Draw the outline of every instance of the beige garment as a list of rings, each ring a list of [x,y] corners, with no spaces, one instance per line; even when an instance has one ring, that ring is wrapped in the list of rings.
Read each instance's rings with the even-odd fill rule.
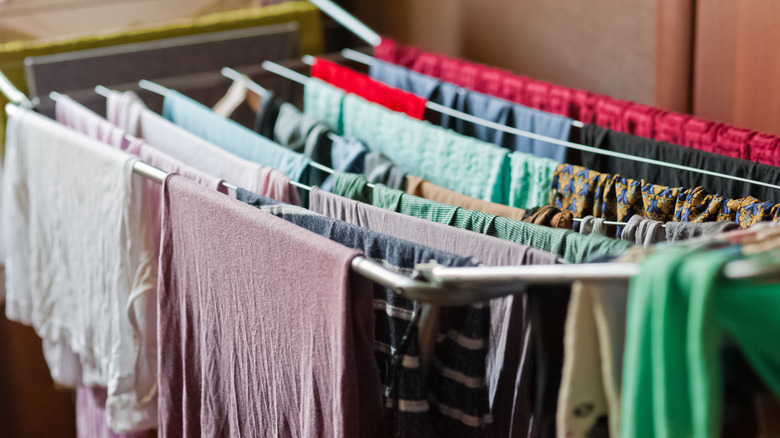
[[[577,438],[589,436],[604,436],[607,430],[612,437],[618,437],[620,413],[620,392],[628,290],[628,280],[613,280],[609,281],[580,281],[573,284],[565,328],[564,347],[564,362],[556,417],[558,438]]]
[[[212,108],[213,112],[225,118],[229,118],[232,114],[245,100],[248,92],[247,83],[250,80],[244,75],[242,75],[233,82],[224,96]]]
[[[406,193],[433,201],[458,207],[474,210],[507,218],[522,221],[525,211],[521,209],[482,200],[461,194],[451,190],[446,189],[416,176],[408,175],[406,185]]]

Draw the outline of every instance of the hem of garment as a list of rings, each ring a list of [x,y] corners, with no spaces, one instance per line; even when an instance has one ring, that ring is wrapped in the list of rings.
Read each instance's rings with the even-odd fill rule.
[[[106,425],[116,433],[124,433],[139,432],[157,428],[158,424],[157,399],[156,397],[149,402],[140,406],[134,392],[118,395],[111,395],[109,392],[106,402]]]

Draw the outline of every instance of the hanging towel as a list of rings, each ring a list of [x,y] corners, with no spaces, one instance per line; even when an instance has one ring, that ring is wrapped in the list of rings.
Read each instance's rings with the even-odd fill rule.
[[[160,287],[160,405],[160,436],[216,436],[220,435],[349,437],[378,436],[383,432],[379,380],[373,359],[370,282],[350,272],[350,262],[359,253],[236,201],[212,192],[177,176],[169,176],[163,188],[163,228]]]
[[[461,88],[454,84],[438,80],[410,70],[402,66],[392,64],[379,60],[373,60],[370,69],[370,76],[377,80],[445,106],[488,121],[561,140],[569,140],[572,120],[565,117],[530,108],[472,90]],[[459,133],[514,150],[550,158],[559,162],[566,161],[566,148],[558,145],[514,135],[449,116],[443,116],[441,126],[452,129]],[[432,80],[435,85],[431,86]]]
[[[3,200],[3,219],[8,255],[6,316],[10,319],[32,326],[45,342],[66,346],[79,357],[81,368],[74,383],[107,387],[106,423],[116,432],[152,429],[157,421],[153,365],[156,358],[147,341],[154,333],[156,270],[148,211],[142,200],[143,177],[132,173],[133,157],[31,112],[20,109],[9,120]],[[55,379],[61,364],[49,362]],[[51,190],[64,185],[68,190]],[[63,356],[46,355],[49,360]]]
[[[109,121],[126,130],[131,135],[142,138],[159,150],[184,163],[207,174],[212,175],[234,185],[253,188],[257,192],[281,201],[293,204],[301,204],[296,188],[290,184],[290,178],[278,170],[240,158],[200,138],[173,124],[147,108],[133,92],[111,93],[108,99],[107,113]]]
[[[260,100],[258,109],[256,115],[254,126],[254,131],[263,136],[269,139],[273,139],[273,132],[282,104],[287,103],[278,98],[273,90],[266,90],[267,94],[259,98]]]
[[[510,172],[509,199],[507,204],[519,208],[529,209],[549,204],[549,192],[555,171],[558,165],[554,160],[517,152],[509,154],[510,162]]]
[[[347,95],[343,100],[342,116],[345,135],[362,139],[373,152],[381,152],[406,171],[426,179],[445,188],[470,196],[492,202],[505,203],[508,195],[509,164],[506,151],[483,142],[453,133],[425,122],[421,122],[374,104],[354,95]],[[334,87],[317,80],[309,80],[307,84],[305,112],[324,118],[317,99],[309,99],[309,96],[331,93],[318,91]]]
[[[374,291],[375,329],[377,359],[385,390],[385,405],[393,421],[393,436],[424,436],[429,433],[431,425],[437,434],[454,433],[461,435],[479,433],[490,421],[487,389],[484,380],[485,372],[485,359],[490,320],[489,309],[483,305],[453,307],[442,315],[441,327],[446,328],[444,339],[436,349],[436,365],[431,381],[426,384],[422,378],[417,328],[420,311],[419,305],[398,295],[389,288],[377,286]],[[236,196],[241,200],[352,248],[362,249],[366,256],[407,274],[418,264],[434,260],[445,266],[475,266],[470,257],[462,257],[384,235],[297,207],[287,206],[240,189]],[[450,377],[433,381],[439,370]],[[428,399],[434,402],[429,411]]]
[[[373,80],[368,76],[354,71],[348,68],[318,57],[311,67],[311,76],[321,80],[341,89],[348,93],[355,94],[369,101],[394,111],[403,113],[413,118],[422,120],[425,109],[426,100],[422,98],[403,90],[386,85],[381,82]]]
[[[720,222],[700,223],[670,222],[666,224],[666,235],[667,241],[672,242],[689,239],[701,236],[718,234],[739,228],[738,224],[732,221],[718,221]]]
[[[308,167],[310,160],[304,156],[291,151],[274,143],[231,120],[222,118],[205,106],[175,91],[169,91],[165,96],[163,108],[163,115],[166,119],[209,142],[227,151],[247,160],[278,169],[293,180],[309,185]]]
[[[344,135],[342,107],[344,98],[346,93],[342,89],[328,84],[316,78],[307,80],[304,89],[304,113],[316,116],[328,124],[338,135]]]

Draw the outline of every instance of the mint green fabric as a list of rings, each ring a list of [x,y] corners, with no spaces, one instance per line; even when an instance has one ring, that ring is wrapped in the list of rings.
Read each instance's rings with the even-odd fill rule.
[[[307,82],[304,88],[304,112],[308,114],[315,115],[320,119],[327,123],[337,134],[343,135],[342,117],[342,105],[346,92],[319,79],[315,78],[310,78]]]
[[[681,247],[669,247],[649,256],[642,264],[641,274],[631,281],[629,296],[621,405],[621,437],[683,437],[707,438],[720,436],[723,396],[719,354],[722,340],[726,334],[739,346],[748,361],[776,395],[780,395],[780,354],[774,334],[780,332],[780,285],[750,280],[731,281],[722,275],[722,269],[729,262],[739,258],[741,254],[736,247],[711,251]],[[756,259],[770,256],[762,253]]]
[[[552,202],[550,197],[553,175],[557,168],[558,163],[551,159],[520,152],[514,152],[509,155],[511,173],[510,180],[508,205],[525,209],[547,205]]]
[[[336,171],[338,172],[334,172],[332,193],[342,193],[344,197],[368,204],[372,204],[372,193],[371,188],[367,185],[364,177],[359,174],[346,173]]]
[[[613,239],[599,235],[582,235],[569,230],[550,228],[488,214],[478,211],[452,206],[421,198],[375,183],[371,199],[372,205],[389,210],[447,225],[496,237],[550,252],[570,262],[581,263],[603,255],[618,256],[633,245],[629,242]],[[367,182],[361,175],[334,174],[334,194],[349,198],[356,193],[362,193]],[[349,178],[346,182],[340,184],[339,179]],[[341,187],[348,188],[339,191]]]
[[[507,150],[454,132],[385,108],[348,93],[343,99],[341,107],[340,134],[360,138],[372,151],[381,152],[407,172],[459,193],[484,200],[504,204],[508,203],[510,170]],[[331,122],[337,119],[333,112],[335,97],[334,87],[311,79],[306,86],[304,112]]]

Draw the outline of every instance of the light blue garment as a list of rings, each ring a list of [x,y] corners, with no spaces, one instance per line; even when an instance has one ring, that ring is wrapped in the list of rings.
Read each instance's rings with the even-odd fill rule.
[[[562,116],[530,108],[499,98],[463,88],[399,66],[374,59],[370,69],[370,76],[377,80],[450,108],[503,125],[561,140],[569,140],[572,119]],[[440,125],[462,134],[470,136],[517,151],[553,159],[561,163],[566,162],[566,148],[543,141],[535,140],[472,124],[453,117],[442,116]]]
[[[310,184],[308,167],[310,160],[303,155],[292,151],[277,144],[242,126],[231,120],[223,118],[216,114],[209,108],[175,91],[171,91],[165,95],[163,107],[163,116],[170,121],[192,133],[242,158],[280,170],[293,180],[306,184]]]

